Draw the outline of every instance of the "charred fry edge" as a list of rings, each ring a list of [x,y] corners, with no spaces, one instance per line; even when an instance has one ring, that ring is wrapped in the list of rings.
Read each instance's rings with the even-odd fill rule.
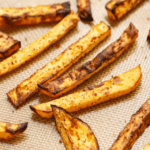
[[[122,92],[118,92],[117,96],[116,94],[112,96],[108,97],[110,95],[108,94],[109,95],[102,98],[104,99],[100,99],[100,101],[97,100],[100,98],[93,99],[95,98],[90,98],[89,105],[87,105],[83,103],[84,104],[82,107],[81,103],[85,101],[83,100],[86,98],[81,99],[80,105],[76,104],[73,104],[73,107],[72,104],[69,104],[65,109],[71,112],[75,112],[79,110],[80,110],[96,105],[107,101],[110,100],[117,98],[130,93],[137,88],[137,87],[140,83],[142,78],[142,73],[140,65],[138,66],[137,67],[130,70],[124,73],[112,78],[109,80],[103,82],[97,85],[91,86],[87,88],[86,88],[83,90],[76,92],[72,94],[70,94],[71,96],[77,93],[83,93],[85,96],[84,92],[92,91],[93,89],[93,92],[95,88],[98,88],[104,85],[104,83],[106,83],[112,80],[112,79],[114,80],[119,76],[123,75],[131,71],[135,70],[139,69],[138,70],[140,74],[139,78],[135,80],[134,86],[130,87],[128,88],[130,89],[122,90]],[[53,114],[52,115],[51,105],[56,105],[55,102],[60,102],[61,98],[58,98],[51,102],[46,103],[44,104],[48,104],[50,107],[42,109],[38,109],[37,110],[36,105],[31,105],[29,106],[31,110],[40,116],[44,118],[51,118]],[[69,95],[68,95],[66,96],[62,97],[65,98],[69,97]],[[62,104],[64,103],[63,101]],[[74,109],[69,109],[72,108]],[[94,96],[96,96],[95,94]],[[39,105],[41,105],[40,103]],[[62,108],[62,105],[61,106]]]
[[[149,29],[149,33],[147,39],[149,42],[150,40],[150,31]]]
[[[128,49],[128,48],[136,39],[138,35],[138,31],[132,23],[130,23],[129,27],[124,31],[120,38],[101,52],[94,58],[92,60],[85,63],[80,67],[76,69],[69,73],[65,74],[57,79],[52,81],[45,84],[38,84],[40,92],[47,95],[51,97],[56,97],[60,96],[65,93],[71,90],[86,80],[99,71],[110,64],[111,63],[116,60],[116,58],[120,56],[124,51]],[[129,36],[130,42],[129,42],[123,47],[117,49],[120,49],[116,52],[112,49],[115,49],[115,43],[119,42],[119,39],[121,42],[121,37],[125,34],[126,34]],[[66,78],[70,78],[72,80],[76,80],[71,85],[64,87],[66,86],[61,87],[61,84],[68,81],[63,80]],[[57,83],[58,81],[58,85]]]
[[[111,33],[111,29],[108,25],[103,22],[100,22],[100,23],[96,25],[85,35],[76,42],[74,43],[70,46],[63,52],[57,57],[42,68],[40,69],[32,75],[27,79],[22,82],[16,87],[12,90],[7,93],[8,99],[13,105],[16,109],[17,108],[23,104],[31,95],[35,94],[38,90],[38,85],[36,84],[44,83],[51,80],[51,81],[57,78],[58,77],[74,64],[85,55],[88,53],[102,41],[108,37]],[[24,83],[25,82],[33,81],[31,80],[40,72],[44,70],[52,70],[52,63],[59,59],[61,60],[62,58],[60,57],[65,57],[68,52],[70,52],[70,48],[71,49],[73,53],[73,49],[75,48],[79,49],[81,51],[76,55],[72,55],[72,58],[67,61],[67,63],[64,63],[63,68],[62,66],[59,70],[57,67],[59,67],[59,64],[55,63],[57,64],[56,71],[53,75],[50,71],[45,77],[43,74],[43,78],[36,82],[36,83],[28,85],[25,87],[30,87],[31,85],[35,87],[34,89],[26,90],[29,92],[24,94],[23,91],[22,93],[24,87],[21,87]],[[90,37],[89,47],[87,46],[83,47],[85,48],[83,50],[81,45],[79,48],[78,47],[78,43],[85,41],[86,38],[87,40],[87,37]],[[104,27],[104,25],[106,30],[97,30],[97,27]],[[96,35],[93,35],[93,29],[95,32],[95,30],[97,31]],[[14,96],[15,94],[15,98]],[[36,85],[36,88],[35,86]]]
[[[134,6],[129,10],[126,10],[126,13],[124,14],[120,17],[118,17],[116,13],[116,9],[121,6],[124,6],[124,3],[128,1],[129,0],[125,0],[121,1],[120,0],[116,1],[116,2],[113,7],[113,8],[110,9],[108,6],[108,4],[112,2],[114,0],[111,0],[111,1],[107,3],[105,7],[108,13],[108,15],[111,19],[115,21],[120,19],[124,17],[125,15],[131,11],[133,10],[131,9],[133,9],[141,2],[143,1],[141,0],[139,2],[138,1],[136,5],[132,5]]]
[[[16,125],[20,126],[18,128],[14,130],[8,127],[10,127],[14,124],[8,123],[6,123],[6,133],[10,133],[12,137],[9,137],[6,139],[3,138],[1,139],[0,140],[6,140],[12,138],[17,135],[24,132],[27,128],[28,124],[28,122],[24,122],[26,123],[18,124]]]
[[[60,21],[68,14],[71,12],[70,6],[70,2],[68,1],[69,2],[65,2],[61,4],[45,5],[42,6],[48,6],[54,7],[58,5],[61,5],[65,8],[61,9],[56,9],[55,16],[53,16],[55,15],[51,13],[40,15],[30,15],[27,13],[22,14],[24,15],[19,15],[15,17],[7,14],[6,13],[1,16],[0,17],[1,18],[0,25],[5,27],[6,25],[6,27],[12,25],[31,25],[29,24],[33,25],[38,24],[44,22],[48,22],[46,21],[45,20],[50,17],[54,18],[51,20],[53,21],[47,21],[49,22],[53,22]],[[39,22],[36,21],[36,18],[39,17],[41,18],[41,21]],[[16,10],[24,9],[23,7],[21,8],[16,8]],[[33,20],[30,23],[28,20],[29,18]],[[35,8],[38,6],[33,7]],[[41,6],[43,5],[39,5]]]
[[[64,109],[55,105],[51,105],[53,114],[54,114],[54,118],[55,116],[55,111],[56,109],[60,110],[64,112],[68,115],[74,118],[75,119],[77,119],[79,121],[91,131],[92,131],[92,133],[94,137],[97,148],[97,150],[99,150],[99,146],[98,141],[94,133],[88,124],[83,121],[79,118],[75,116],[71,113],[70,113]],[[57,124],[55,120],[56,125],[57,127]],[[73,142],[71,141],[70,141],[71,143]],[[57,128],[57,130],[58,130],[58,129]],[[90,134],[91,134],[91,133],[90,132]]]
[[[21,42],[16,40],[14,40],[15,43],[8,49],[4,51],[1,51],[0,54],[0,58],[4,58],[8,57],[17,51],[18,51],[21,46]]]
[[[82,2],[81,1],[83,0],[77,0],[78,13],[79,13],[80,18],[84,21],[93,21],[92,13],[91,8],[91,4],[90,0],[84,0],[86,4],[86,7],[84,7],[82,6]]]
[[[127,149],[129,150],[131,149],[133,145],[136,141],[143,133],[145,130],[150,124],[150,99],[144,104],[143,104],[141,108],[133,115],[132,116],[129,122],[123,130],[119,135],[118,137],[112,146],[109,150],[123,150]],[[122,148],[117,146],[117,145],[121,144],[119,142],[120,139],[122,142],[121,138],[124,137],[124,141],[125,145],[122,144]],[[135,130],[129,131],[130,129],[131,124],[134,129]],[[129,134],[128,131],[129,133],[130,131],[130,135],[128,136],[125,135]],[[137,121],[138,119],[138,123],[137,125]],[[120,149],[117,149],[118,148]]]

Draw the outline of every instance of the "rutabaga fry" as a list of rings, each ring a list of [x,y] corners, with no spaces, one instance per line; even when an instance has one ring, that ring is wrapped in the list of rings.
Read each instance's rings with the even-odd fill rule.
[[[0,31],[0,58],[5,58],[9,56],[18,50],[21,46],[21,42],[16,40],[4,33]]]
[[[28,98],[36,92],[38,91],[38,87],[37,84],[41,84],[47,81],[51,81],[57,78],[58,77],[68,69],[81,58],[86,54],[89,52],[103,40],[110,35],[111,31],[110,27],[105,24],[104,22],[100,22],[100,23],[94,26],[84,37],[80,39],[69,47],[62,53],[57,57],[41,69],[40,69],[30,77],[24,81],[15,88],[12,90],[7,94],[11,103],[16,107],[18,107],[23,103],[25,102],[27,98]]]
[[[51,97],[56,97],[60,96],[65,93],[71,90],[89,78],[93,75],[107,66],[118,58],[124,51],[128,50],[128,47],[135,41],[138,36],[138,31],[132,23],[131,23],[118,40],[116,40],[116,41],[101,52],[94,58],[92,60],[85,63],[83,65],[69,73],[65,74],[57,79],[42,85],[39,85],[39,89],[42,93],[47,95]]]
[[[118,137],[112,146],[109,150],[129,150],[131,149],[133,145],[136,141],[143,133],[145,130],[150,124],[150,98],[136,113],[132,116],[129,122],[123,130],[119,135]]]
[[[0,63],[0,76],[1,76],[19,67],[24,64],[28,61],[32,60],[32,58],[33,58],[41,53],[49,47],[60,39],[65,35],[73,28],[78,24],[79,19],[76,13],[72,12],[68,15],[59,23],[48,32],[44,35],[36,40],[35,41],[13,55],[1,62]]]
[[[93,19],[91,9],[91,5],[90,0],[77,0],[77,2],[78,12],[81,19],[85,21],[93,21]]]
[[[144,150],[150,150],[150,140],[145,146],[143,149]]]
[[[117,98],[123,95],[129,94],[131,92],[138,86],[141,80],[142,76],[141,70],[140,66],[139,66],[135,68],[117,76],[107,81],[103,82],[100,84],[95,86],[89,87],[84,90],[78,91],[69,95],[65,96],[55,100],[45,103],[37,105],[30,106],[31,110],[38,114],[39,115],[44,118],[51,118],[53,113],[52,114],[52,110],[51,105],[55,105],[63,108],[70,112],[74,112],[83,109],[99,104],[103,102]]]
[[[61,4],[45,5],[42,5],[34,7],[15,8],[0,8],[0,26],[4,26],[5,27],[15,25],[33,25],[46,22],[52,22],[61,21],[66,15],[70,13],[70,2],[66,2]]]
[[[141,2],[145,0],[109,0],[111,1],[107,3],[106,6],[107,11],[109,18],[111,18],[113,20],[118,20],[123,17],[130,11],[135,7]]]
[[[62,138],[64,143],[67,150],[99,150],[99,146],[96,138],[93,132],[89,126],[84,122],[78,118],[74,116],[65,110],[61,108],[56,106],[52,106],[52,108],[56,123],[56,127]]]
[[[25,131],[28,125],[27,121],[26,123],[19,124],[15,124],[7,123],[0,122],[0,140],[7,140],[12,138],[21,133]]]

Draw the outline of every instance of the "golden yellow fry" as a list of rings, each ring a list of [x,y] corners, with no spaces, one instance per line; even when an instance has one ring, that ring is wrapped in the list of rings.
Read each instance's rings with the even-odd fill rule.
[[[12,138],[21,133],[25,131],[28,125],[27,121],[26,123],[19,124],[15,124],[7,123],[0,122],[0,140],[7,140]]]
[[[17,51],[21,46],[21,42],[16,40],[4,33],[0,31],[0,58],[5,58],[9,56],[13,53]]]
[[[91,9],[91,5],[90,0],[77,0],[77,2],[78,12],[81,19],[85,21],[93,21],[93,19]]]
[[[52,61],[50,62],[45,66],[41,69],[40,69],[29,78],[24,81],[15,88],[8,93],[9,100],[10,100],[12,104],[16,107],[20,106],[21,104],[25,102],[27,98],[28,98],[36,92],[38,91],[38,87],[37,84],[39,84],[43,83],[47,81],[51,81],[57,78],[58,77],[68,69],[81,58],[87,53],[89,52],[103,40],[110,35],[111,31],[110,27],[108,26],[103,22],[101,22],[93,27],[88,33],[87,35],[80,39],[69,47],[62,53]]]
[[[54,22],[62,20],[66,15],[70,13],[70,2],[66,2],[61,4],[45,5],[42,5],[34,7],[15,8],[0,8],[0,26],[4,26],[5,27],[15,25],[33,25],[46,22]]]
[[[44,35],[36,40],[35,41],[13,55],[1,62],[0,63],[0,76],[1,76],[19,67],[27,62],[28,61],[33,59],[31,58],[33,58],[38,55],[49,47],[60,39],[65,35],[73,28],[76,26],[79,20],[79,19],[76,13],[72,12],[67,16],[59,23],[48,32]]]
[[[119,39],[105,49],[101,52],[94,58],[92,60],[85,63],[81,66],[77,68],[71,72],[67,73],[52,81],[42,85],[39,85],[40,91],[41,92],[51,97],[56,97],[60,96],[65,93],[71,90],[89,78],[93,75],[107,66],[118,58],[124,51],[128,50],[128,47],[135,41],[138,36],[138,31],[133,24],[130,24],[129,26],[124,32]]]
[[[144,104],[143,104],[141,108],[133,115],[132,116],[129,122],[123,130],[119,135],[118,137],[112,146],[109,150],[129,150],[131,149],[133,145],[136,141],[143,133],[148,126],[149,126],[150,122],[150,99]]]
[[[150,140],[143,149],[144,150],[150,150]]]
[[[139,66],[135,68],[117,76],[107,81],[103,82],[100,84],[95,86],[89,87],[84,90],[79,91],[74,93],[49,102],[37,105],[30,106],[31,110],[38,114],[39,115],[44,118],[51,118],[53,113],[52,114],[52,110],[51,105],[55,105],[63,108],[70,112],[73,112],[90,107],[106,101],[114,99],[123,95],[129,94],[132,91],[138,86],[141,80],[142,76],[141,70],[140,66]]]
[[[67,150],[99,150],[99,146],[96,138],[93,132],[89,126],[84,122],[78,118],[74,116],[65,110],[61,108],[56,106],[52,106],[53,113],[55,117],[56,125],[56,127],[62,138],[64,143]]]
[[[109,18],[111,18],[113,20],[118,20],[123,17],[130,11],[135,7],[141,2],[145,0],[109,0],[111,1],[107,3],[106,6],[107,11]]]

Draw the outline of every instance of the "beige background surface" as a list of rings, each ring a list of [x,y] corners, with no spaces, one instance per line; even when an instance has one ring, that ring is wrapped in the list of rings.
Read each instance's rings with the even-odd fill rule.
[[[102,81],[111,78],[112,75],[117,75],[137,66],[137,65],[141,64],[143,74],[143,78],[141,84],[135,91],[128,95],[99,105],[80,112],[75,114],[77,115],[91,126],[98,140],[101,150],[107,150],[112,144],[117,137],[120,131],[122,130],[129,120],[132,114],[136,112],[139,108],[150,96],[150,54],[150,44],[147,43],[146,39],[150,25],[150,7],[150,0],[145,1],[138,7],[123,19],[115,24],[109,21],[105,7],[105,5],[108,0],[92,0],[92,10],[95,21],[91,24],[86,24],[80,21],[77,28],[74,29],[60,41],[60,47],[52,46],[46,51],[25,65],[8,74],[0,78],[0,121],[3,122],[19,123],[24,122],[29,122],[28,128],[25,133],[7,142],[0,142],[0,149],[5,150],[65,150],[63,143],[59,143],[60,137],[55,128],[53,120],[49,120],[43,119],[36,115],[29,109],[29,105],[45,102],[51,99],[41,94],[34,95],[24,106],[17,110],[15,110],[11,104],[7,101],[6,93],[32,74],[38,69],[40,68],[57,56],[71,44],[84,35],[85,35],[94,24],[104,21],[112,27],[112,35],[106,40],[70,69],[70,70],[93,57],[107,46],[118,38],[131,22],[139,29],[139,37],[136,43],[131,48],[112,64],[75,89],[75,91],[93,84],[97,84]],[[53,27],[55,24],[32,26],[25,27],[21,27],[2,29],[3,30],[22,42],[22,48],[26,46],[37,38],[41,36]],[[59,2],[63,2],[66,0],[4,0],[0,0],[0,7],[16,7],[33,6],[43,4],[51,4]],[[148,128],[145,133],[141,136],[133,146],[132,150],[141,150],[150,138],[150,128]],[[76,4],[76,0],[71,0],[72,10],[77,11]]]

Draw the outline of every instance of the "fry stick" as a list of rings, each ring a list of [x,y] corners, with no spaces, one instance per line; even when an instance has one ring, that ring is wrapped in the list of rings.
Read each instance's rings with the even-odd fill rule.
[[[61,54],[52,61],[50,62],[45,66],[41,69],[40,69],[29,78],[24,81],[15,88],[8,93],[9,100],[10,100],[12,104],[16,107],[20,106],[23,102],[25,102],[27,98],[28,98],[36,92],[38,91],[38,87],[37,84],[39,84],[43,83],[47,81],[51,81],[57,78],[58,77],[68,69],[81,58],[87,53],[89,52],[103,40],[110,35],[111,31],[110,27],[108,26],[103,22],[101,22],[92,28],[87,35],[80,39],[69,47]]]
[[[46,22],[52,22],[61,21],[66,15],[70,13],[70,2],[64,2],[66,3],[58,4],[48,5],[44,5],[33,7],[15,8],[0,8],[0,26],[4,26],[5,27],[15,25],[33,25]]]
[[[107,81],[103,82],[100,84],[95,86],[89,87],[87,89],[79,91],[74,93],[60,98],[53,101],[37,105],[31,106],[30,105],[31,110],[38,114],[39,115],[44,118],[51,118],[53,113],[52,114],[52,110],[51,105],[55,105],[59,107],[61,107],[70,112],[73,112],[90,107],[112,99],[117,98],[123,95],[125,95],[129,93],[135,89],[139,84],[141,80],[142,76],[141,70],[140,66],[137,67],[125,73],[119,75]]]
[[[43,84],[39,85],[40,91],[41,92],[51,97],[56,97],[60,96],[65,93],[75,88],[75,87],[83,82],[99,71],[101,70],[117,59],[124,51],[128,50],[128,47],[135,41],[138,36],[138,31],[133,24],[130,24],[129,26],[124,32],[118,40],[117,40],[101,52],[94,58],[92,60],[85,63],[83,65],[69,73],[65,74],[57,79],[55,80],[42,85]]]

